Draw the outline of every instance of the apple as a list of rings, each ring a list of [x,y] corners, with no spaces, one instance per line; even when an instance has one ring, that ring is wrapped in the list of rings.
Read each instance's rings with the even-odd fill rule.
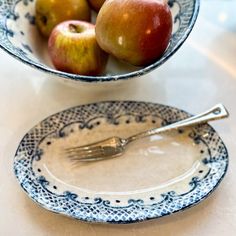
[[[88,0],[89,3],[92,8],[97,12],[99,12],[99,11],[101,7],[105,1],[106,0]]]
[[[56,0],[36,0],[35,10],[36,12],[36,24],[39,30],[43,36],[48,37],[55,26],[60,23],[67,20],[77,20],[90,21],[91,17],[91,11],[88,3],[87,0],[62,0],[64,1]]]
[[[66,21],[59,24],[54,28],[49,38],[48,43],[48,51],[55,68],[61,71],[77,74],[84,75],[90,75],[94,76],[102,74],[105,68],[108,58],[108,54],[101,49],[97,43],[95,35],[95,26],[90,23],[82,21],[75,21]]]
[[[171,37],[172,29],[172,16],[169,7],[165,1],[161,0],[106,0],[99,12],[97,17],[95,30],[97,42],[103,50],[115,56],[116,57],[136,66],[144,66],[151,63],[160,57],[165,51],[168,46]]]

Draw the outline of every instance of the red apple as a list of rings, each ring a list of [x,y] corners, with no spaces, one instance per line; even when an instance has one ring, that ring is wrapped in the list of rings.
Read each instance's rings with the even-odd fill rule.
[[[50,36],[48,43],[49,54],[53,63],[56,68],[61,71],[83,75],[98,75],[102,74],[105,68],[108,58],[108,54],[103,51],[99,46],[96,41],[95,32],[95,25],[82,21],[65,21],[56,26],[53,30]]]
[[[151,63],[160,57],[165,51],[169,43],[172,31],[172,15],[166,1],[160,0],[106,0],[99,12],[97,17],[95,30],[96,32],[96,38],[98,43],[102,49],[118,58],[137,66],[143,66]]]
[[[89,3],[92,8],[97,12],[99,12],[99,11],[101,7],[105,1],[106,0],[88,0]]]

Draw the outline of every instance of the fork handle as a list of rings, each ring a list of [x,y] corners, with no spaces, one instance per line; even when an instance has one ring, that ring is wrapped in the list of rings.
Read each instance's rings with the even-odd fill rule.
[[[205,112],[177,122],[169,125],[158,128],[156,128],[143,132],[137,134],[133,136],[131,136],[126,139],[125,140],[125,144],[127,144],[138,139],[158,134],[168,131],[184,127],[200,124],[205,123],[209,121],[221,119],[225,118],[229,116],[229,114],[225,107],[221,104],[218,104],[213,107]]]

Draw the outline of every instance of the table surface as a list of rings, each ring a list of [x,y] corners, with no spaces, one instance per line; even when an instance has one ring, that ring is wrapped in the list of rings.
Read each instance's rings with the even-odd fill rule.
[[[236,159],[232,156],[236,151],[236,125],[235,121],[236,113],[235,103],[236,99],[236,2],[232,0],[207,0],[201,2],[200,14],[192,33],[180,50],[167,62],[155,71],[139,79],[134,79],[126,82],[107,85],[90,86],[85,85],[75,88],[64,85],[56,80],[50,79],[46,75],[15,60],[4,52],[0,50],[0,66],[1,70],[0,79],[0,108],[1,112],[0,119],[0,235],[36,236],[40,235],[88,235],[92,236],[107,235],[139,236],[144,235],[173,235],[177,236],[192,235],[235,235],[236,227],[236,190],[235,186],[236,172]],[[198,205],[181,213],[144,223],[129,225],[98,225],[84,223],[48,212],[31,201],[21,189],[16,180],[12,169],[14,154],[19,142],[25,133],[38,122],[51,114],[79,104],[112,99],[125,99],[149,101],[172,105],[193,113],[198,113],[221,101],[229,110],[231,117],[227,120],[212,123],[213,127],[217,130],[228,148],[230,159],[230,163],[227,175],[217,190],[207,199]]]

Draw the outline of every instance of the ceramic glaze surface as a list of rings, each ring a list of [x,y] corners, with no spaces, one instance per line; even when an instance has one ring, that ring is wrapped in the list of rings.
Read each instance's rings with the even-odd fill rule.
[[[113,223],[131,223],[165,216],[192,206],[206,198],[216,187],[226,173],[228,162],[228,156],[226,148],[217,133],[208,124],[155,136],[133,143],[122,157],[105,161],[89,163],[73,163],[64,153],[65,148],[81,145],[115,135],[125,137],[154,127],[166,125],[190,116],[189,114],[176,108],[152,103],[125,101],[114,101],[89,104],[76,107],[60,112],[45,119],[28,132],[22,140],[15,155],[14,168],[16,176],[22,187],[32,199],[48,210],[85,221]]]
[[[138,77],[151,71],[164,63],[168,58],[174,54],[187,38],[193,27],[197,17],[199,8],[199,0],[169,0],[169,5],[172,13],[173,21],[173,30],[170,43],[164,55],[152,64],[144,68],[131,66],[116,59],[111,56],[108,63],[107,70],[104,76],[82,76],[58,71],[54,69],[49,59],[46,40],[40,36],[35,25],[35,8],[34,10],[35,0],[0,0],[0,47],[21,61],[45,72],[61,77],[77,81],[93,82],[104,81],[111,81],[130,78],[134,77]]]

